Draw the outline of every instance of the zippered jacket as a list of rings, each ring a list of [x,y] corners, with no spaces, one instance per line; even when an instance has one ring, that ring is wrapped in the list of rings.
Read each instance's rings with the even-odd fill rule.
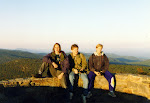
[[[70,67],[70,71],[72,71],[73,68],[78,70],[79,72],[81,68],[82,69],[83,67],[83,71],[86,71],[87,64],[85,56],[81,53],[78,53],[77,56],[75,56],[74,58],[73,53],[71,53],[68,55]]]
[[[88,66],[91,72],[92,70],[93,72],[96,71],[100,72],[101,71],[104,73],[108,70],[109,66],[109,60],[106,55],[102,52],[100,56],[99,56],[95,53],[97,52],[93,53],[90,57],[88,61]]]
[[[56,59],[56,54],[53,52],[50,53],[43,57],[43,62],[50,63],[48,64],[52,65],[53,61],[54,62],[58,65],[59,68],[57,69],[60,69],[62,72],[67,73],[69,68],[69,61],[67,56],[64,51],[60,51],[59,55],[60,59],[60,60],[59,64]],[[52,67],[53,67],[53,66],[49,66]]]

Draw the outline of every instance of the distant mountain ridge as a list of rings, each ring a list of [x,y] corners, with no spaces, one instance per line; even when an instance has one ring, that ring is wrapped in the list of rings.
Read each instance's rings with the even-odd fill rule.
[[[14,60],[24,58],[42,58],[42,55],[37,54],[23,51],[18,50],[14,50],[0,49],[0,64],[3,63]]]
[[[108,53],[105,54],[108,56],[108,57],[111,64],[131,64],[135,62],[143,62],[143,64],[146,59],[143,59],[132,56],[122,56],[114,54]]]
[[[49,54],[47,53],[32,53],[25,51],[18,50],[14,50],[0,49],[0,64],[10,61],[17,59],[25,58],[29,58],[42,59],[44,55]],[[110,53],[106,53],[107,57],[108,56],[110,64],[124,64],[124,65],[128,64],[133,65],[137,65],[150,66],[150,60],[144,59],[139,58],[131,56],[122,56]],[[84,53],[85,56],[87,60],[88,60],[92,53]],[[66,53],[67,55],[70,53]]]

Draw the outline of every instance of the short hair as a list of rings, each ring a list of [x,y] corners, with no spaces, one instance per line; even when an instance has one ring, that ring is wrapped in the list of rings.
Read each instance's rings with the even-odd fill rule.
[[[53,52],[55,52],[54,47],[55,49],[55,45],[58,45],[60,49],[59,48],[59,53],[61,51],[61,47],[59,43],[55,43],[53,47]]]
[[[72,50],[75,48],[79,48],[77,44],[73,44],[71,47],[71,51]]]
[[[103,48],[103,45],[102,44],[98,44],[97,43],[96,48],[101,47]]]

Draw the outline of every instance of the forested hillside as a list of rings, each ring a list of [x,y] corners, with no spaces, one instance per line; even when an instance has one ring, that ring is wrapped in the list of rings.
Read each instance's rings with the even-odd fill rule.
[[[42,60],[40,59],[17,59],[19,60],[15,60],[2,64],[0,64],[0,72],[1,70],[0,75],[0,80],[8,79],[17,78],[23,77],[23,78],[27,77],[31,77],[32,74],[36,74],[37,73],[40,66],[42,62]]]
[[[131,62],[127,64],[137,65],[150,66],[150,59],[148,60],[147,60],[139,62]]]
[[[31,77],[32,75],[37,73],[42,63],[42,57],[48,53],[44,53],[36,54],[27,52],[19,51],[8,50],[0,49],[0,80],[6,79],[19,78]],[[109,71],[113,73],[126,73],[141,74],[150,75],[150,60],[145,60],[134,57],[125,56],[121,56],[114,54],[105,54],[108,56],[110,64]],[[87,61],[92,53],[83,53],[85,56]],[[67,55],[70,53],[66,53]],[[46,73],[45,74],[46,76]]]
[[[28,52],[26,52],[15,50],[10,50],[0,49],[0,64],[10,61],[22,58],[40,58],[44,57],[42,56],[41,55]]]
[[[17,60],[13,60],[13,61],[2,64],[0,64],[0,80],[3,80],[15,78],[21,78],[30,77],[34,74],[38,73],[38,71],[42,63],[42,59],[19,59]],[[124,73],[141,74],[150,75],[150,67],[142,66],[126,65],[120,65],[114,64],[110,64],[109,69],[110,72],[115,73]],[[46,72],[44,74],[46,77]]]

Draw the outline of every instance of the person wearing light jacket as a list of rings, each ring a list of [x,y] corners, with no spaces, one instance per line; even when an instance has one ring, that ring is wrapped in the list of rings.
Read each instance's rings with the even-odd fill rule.
[[[103,46],[102,44],[98,44],[96,47],[96,52],[95,52],[91,55],[89,59],[88,64],[90,71],[88,75],[89,83],[88,90],[89,90],[87,98],[89,98],[91,95],[92,97],[92,95],[91,91],[94,86],[94,81],[96,76],[103,75],[104,75],[104,76],[107,80],[109,84],[109,91],[111,91],[107,94],[113,97],[117,97],[116,96],[114,93],[115,82],[114,77],[108,70],[109,66],[109,60],[102,50]]]
[[[82,95],[83,103],[86,103],[86,97],[88,93],[88,78],[86,73],[87,69],[87,64],[86,59],[84,55],[82,53],[78,52],[78,48],[79,48],[77,44],[73,44],[71,47],[71,51],[73,52],[68,55],[70,67],[69,79],[70,81],[70,89],[69,87],[70,91],[70,99],[72,99],[73,95],[73,89],[75,77],[75,75],[78,75],[83,81],[83,93]]]

